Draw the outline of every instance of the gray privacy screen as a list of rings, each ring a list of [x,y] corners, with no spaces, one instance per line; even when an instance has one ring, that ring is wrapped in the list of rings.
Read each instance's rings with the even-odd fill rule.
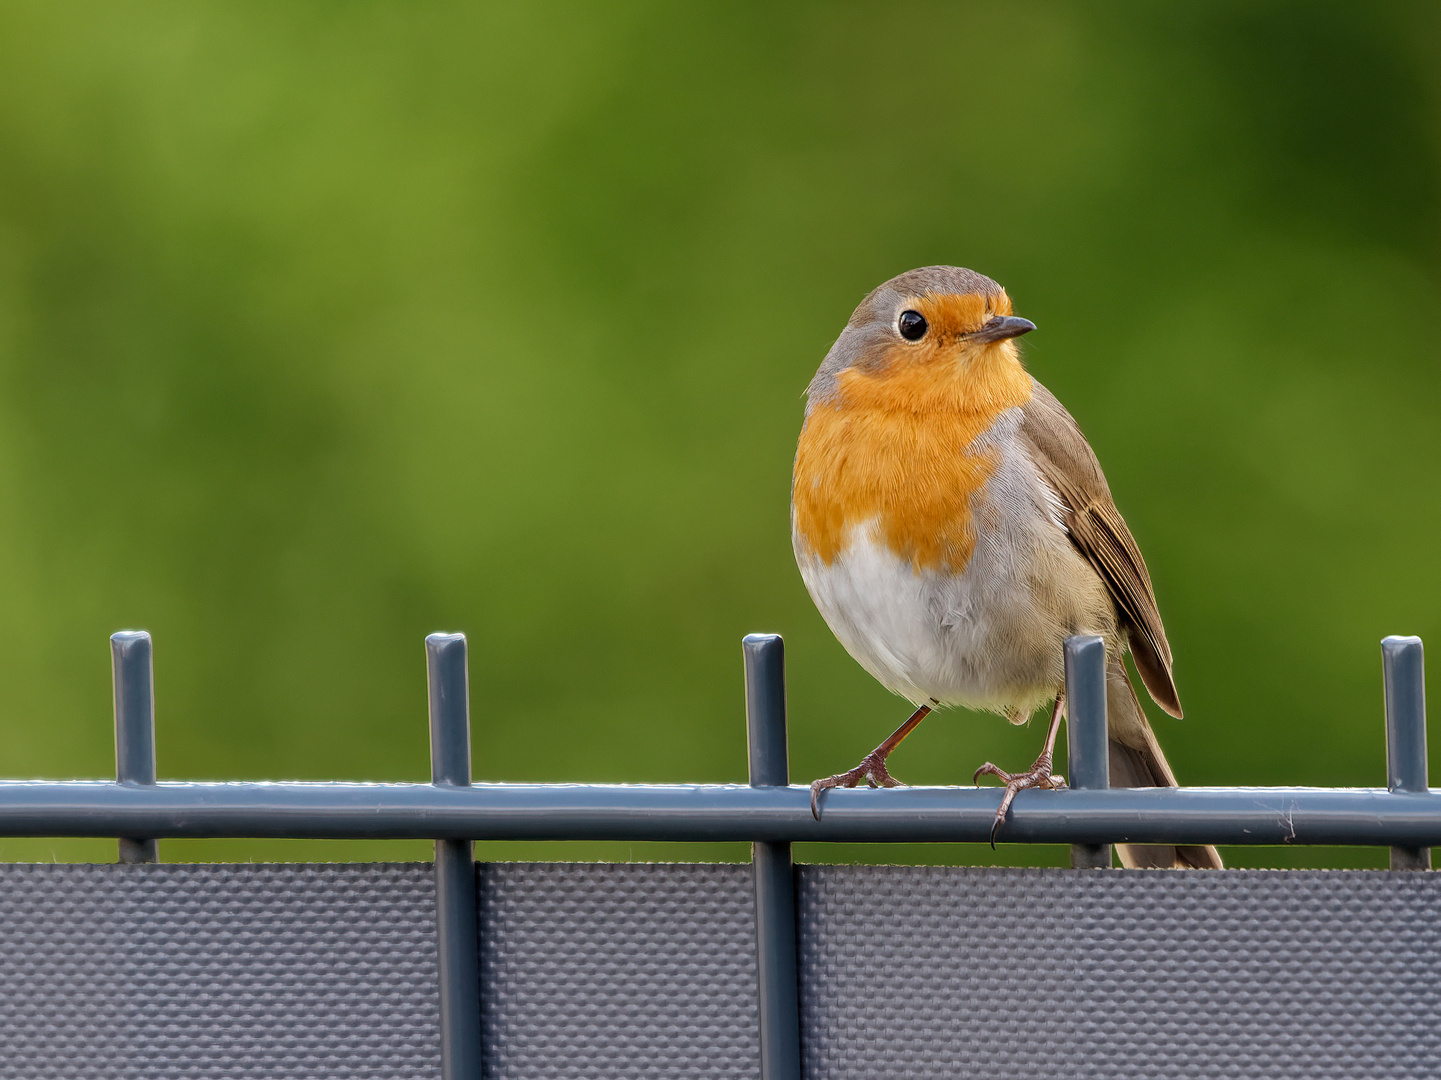
[[[1441,876],[1360,872],[1096,872],[806,866],[800,870],[801,998],[805,1066],[809,1077],[1347,1077],[1441,1076]],[[0,1077],[438,1077],[432,882],[428,866],[356,864],[325,866],[0,866]],[[480,868],[485,1049],[489,1077],[756,1077],[752,888],[748,866],[499,865]]]

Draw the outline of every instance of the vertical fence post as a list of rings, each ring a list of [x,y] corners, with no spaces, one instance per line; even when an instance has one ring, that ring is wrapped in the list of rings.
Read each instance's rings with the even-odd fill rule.
[[[1419,637],[1387,636],[1382,642],[1387,754],[1388,789],[1393,792],[1426,792],[1428,788],[1423,644]],[[1390,869],[1395,870],[1429,870],[1432,864],[1430,848],[1394,847],[1390,847]]]
[[[790,843],[754,842],[753,847],[761,1080],[800,1080],[800,1055],[795,884]],[[753,635],[743,638],[750,785],[756,788],[789,785],[786,725],[786,698],[783,639],[778,635]]]
[[[1064,641],[1064,655],[1068,749],[1068,782],[1072,788],[1082,790],[1109,788],[1108,720],[1106,698],[1106,649],[1101,637],[1093,635],[1073,635]],[[1072,867],[1078,869],[1112,868],[1112,845],[1073,844],[1071,848]]]
[[[155,785],[157,772],[155,751],[152,645],[151,636],[146,631],[121,631],[111,635],[117,782],[129,785]],[[154,863],[158,861],[158,847],[156,839],[123,837],[118,839],[118,862],[127,864]]]
[[[481,1073],[480,997],[476,887],[472,842],[468,840],[436,840],[435,851],[436,908],[440,1003],[441,1061],[443,1080],[479,1080]],[[443,787],[469,787],[471,776],[466,640],[463,634],[432,634],[426,638],[432,773],[432,784]]]

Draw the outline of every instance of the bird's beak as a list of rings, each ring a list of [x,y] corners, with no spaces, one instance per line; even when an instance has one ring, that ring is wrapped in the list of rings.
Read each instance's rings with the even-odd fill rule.
[[[1036,325],[1027,319],[1011,316],[993,316],[980,329],[966,336],[968,340],[984,343],[989,343],[1020,336],[1036,329]]]

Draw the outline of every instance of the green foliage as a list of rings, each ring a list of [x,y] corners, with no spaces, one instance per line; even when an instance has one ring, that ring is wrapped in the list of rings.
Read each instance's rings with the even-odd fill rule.
[[[1390,632],[1441,636],[1441,425],[1437,14],[1432,7],[1254,4],[625,5],[13,3],[0,13],[0,776],[103,776],[113,772],[107,633],[126,626],[154,632],[161,777],[425,779],[424,633],[459,629],[470,635],[476,776],[492,780],[733,781],[745,778],[739,638],[749,630],[783,631],[790,654],[792,776],[801,781],[850,766],[908,712],[850,661],[811,608],[789,555],[787,497],[803,387],[857,300],[879,281],[918,264],[957,262],[998,278],[1040,330],[1024,342],[1029,364],[1081,420],[1149,560],[1174,647],[1186,721],[1156,720],[1179,775],[1192,784],[1378,784],[1385,779],[1377,639]],[[960,783],[982,761],[1029,763],[1042,732],[959,713],[932,718],[893,760],[913,783]],[[425,844],[172,842],[167,858],[425,857]],[[484,857],[745,858],[743,846],[481,845]],[[802,858],[1060,862],[1061,851],[1001,848],[805,849]],[[1384,852],[1231,850],[1239,865],[1379,865]],[[0,859],[113,858],[113,842],[0,841]]]

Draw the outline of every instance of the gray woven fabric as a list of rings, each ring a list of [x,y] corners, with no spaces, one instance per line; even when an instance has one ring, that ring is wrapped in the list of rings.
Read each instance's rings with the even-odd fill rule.
[[[808,1078],[943,1077],[1428,1077],[1441,1075],[1441,874],[1332,872],[1129,873],[872,867],[802,867],[799,877],[802,1030]],[[439,1073],[432,877],[428,866],[0,866],[0,1077],[437,1077]],[[498,865],[481,867],[483,1014],[488,1077],[755,1077],[757,1069],[752,890],[747,866]]]
[[[942,1077],[1269,1078],[1434,1077],[1441,1074],[1441,874],[1371,872],[1098,872],[806,866],[799,876],[804,1071],[809,1078]]]
[[[44,1078],[439,1077],[433,879],[428,865],[348,865],[134,866],[0,865],[0,1078]]]
[[[748,866],[493,864],[482,867],[480,901],[484,1034],[488,1078],[755,1078],[759,1060],[755,996],[754,895]]]

